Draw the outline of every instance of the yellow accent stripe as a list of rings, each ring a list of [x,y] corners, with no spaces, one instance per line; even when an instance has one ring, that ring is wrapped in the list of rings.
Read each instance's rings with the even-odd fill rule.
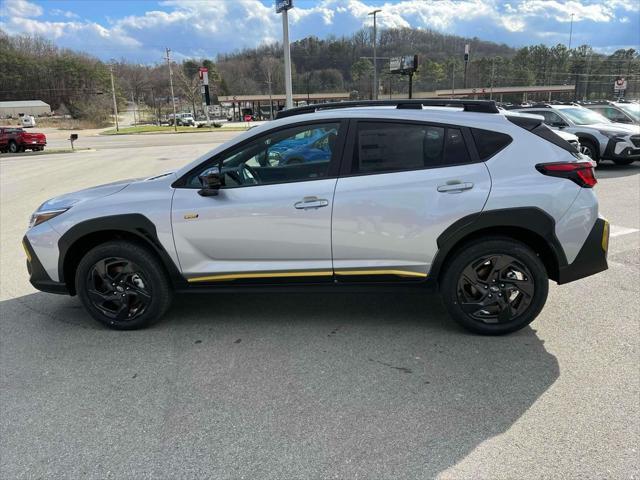
[[[27,259],[30,263],[32,260],[31,255],[24,242],[23,240],[22,245],[24,250],[26,254]]]
[[[336,275],[391,275],[409,277],[419,277],[423,278],[428,277],[426,273],[417,272],[413,271],[397,270],[389,269],[376,269],[374,270],[336,270]]]
[[[284,272],[262,273],[245,273],[223,274],[189,278],[188,282],[219,281],[242,279],[272,278],[293,277],[333,276],[333,271],[295,271],[293,272]]]
[[[190,283],[210,281],[224,281],[240,279],[280,278],[297,277],[331,276],[335,273],[331,271],[291,271],[286,272],[252,273],[253,272],[221,274],[197,277],[187,279]],[[419,272],[402,270],[388,269],[362,269],[360,270],[337,270],[335,274],[344,276],[367,275],[392,275],[406,277],[413,277],[426,278],[428,274]]]
[[[602,249],[606,252],[608,251],[609,235],[609,222],[605,220],[602,236],[602,240],[601,245],[602,243]]]

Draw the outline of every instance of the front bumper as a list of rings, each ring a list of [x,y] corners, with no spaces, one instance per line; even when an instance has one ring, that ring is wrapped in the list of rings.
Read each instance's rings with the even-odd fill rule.
[[[640,160],[640,147],[635,146],[631,141],[618,141],[611,139],[607,144],[602,158],[611,160],[620,159],[627,159]]]
[[[61,294],[70,294],[66,284],[59,282],[53,281],[49,276],[40,262],[26,236],[21,240],[27,257],[27,269],[30,276],[30,283],[37,289],[43,292]]]
[[[578,254],[572,263],[568,265],[560,267],[557,284],[562,284],[571,282],[603,271],[608,268],[607,260],[607,256],[609,240],[609,225],[607,221],[601,218],[598,218]]]

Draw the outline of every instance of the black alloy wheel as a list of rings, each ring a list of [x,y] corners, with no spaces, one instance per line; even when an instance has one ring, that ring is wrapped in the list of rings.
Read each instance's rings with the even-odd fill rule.
[[[527,267],[510,255],[502,254],[484,256],[470,263],[463,271],[458,283],[457,293],[459,304],[463,311],[474,320],[485,323],[502,323],[509,322],[524,312],[531,303],[535,292],[535,287],[532,275]]]
[[[460,246],[451,253],[440,281],[440,290],[444,304],[451,317],[463,327],[475,333],[487,335],[501,335],[519,330],[533,321],[544,307],[548,292],[548,273],[538,254],[525,244],[513,238],[500,236],[489,236],[478,238]]]
[[[101,259],[90,269],[86,279],[86,290],[92,305],[108,318],[121,322],[134,320],[143,314],[151,302],[152,296],[150,289],[150,283],[146,281],[140,267],[127,259],[116,257]]]
[[[137,243],[121,240],[114,240],[96,246],[84,255],[78,264],[75,276],[75,286],[78,296],[91,316],[104,325],[112,329],[127,330],[142,328],[158,321],[171,305],[172,290],[169,278],[162,264],[153,251]]]

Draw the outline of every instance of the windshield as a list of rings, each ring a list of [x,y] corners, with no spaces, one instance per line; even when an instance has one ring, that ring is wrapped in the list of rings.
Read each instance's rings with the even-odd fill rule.
[[[562,109],[561,112],[567,116],[571,121],[577,125],[587,125],[601,123],[611,123],[608,119],[601,115],[585,108],[576,107],[578,108],[570,108]]]
[[[640,104],[618,104],[617,106],[626,113],[630,116],[636,121],[640,121]]]

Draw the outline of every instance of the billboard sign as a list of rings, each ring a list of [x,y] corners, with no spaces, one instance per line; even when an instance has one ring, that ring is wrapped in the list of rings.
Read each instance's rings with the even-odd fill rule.
[[[617,92],[625,91],[627,88],[627,81],[624,77],[620,77],[614,81],[614,92],[619,93]]]
[[[469,44],[465,44],[464,57],[464,61],[467,62],[469,61],[470,46]]]
[[[390,73],[410,74],[414,73],[418,67],[418,58],[417,54],[412,56],[392,57],[390,60]]]
[[[280,13],[286,10],[293,8],[293,0],[275,0],[275,5],[276,13]]]

